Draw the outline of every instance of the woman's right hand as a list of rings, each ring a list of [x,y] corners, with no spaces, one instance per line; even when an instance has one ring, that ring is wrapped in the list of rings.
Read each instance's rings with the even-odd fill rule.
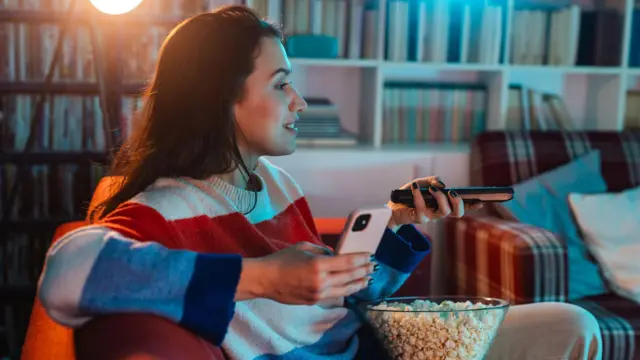
[[[325,300],[349,296],[367,287],[370,279],[369,275],[374,272],[374,265],[368,253],[334,255],[329,249],[306,242],[302,242],[265,257],[255,259],[247,258],[243,259],[243,268],[235,300],[239,301],[258,297],[271,299],[286,304],[316,304]]]

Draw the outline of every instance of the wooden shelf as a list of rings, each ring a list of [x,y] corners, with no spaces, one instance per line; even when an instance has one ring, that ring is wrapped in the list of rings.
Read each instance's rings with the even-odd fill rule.
[[[427,70],[446,71],[478,71],[482,72],[489,71],[501,71],[505,69],[505,65],[495,64],[467,63],[443,63],[421,62],[406,62],[382,61],[380,64],[383,70],[389,70],[400,69],[404,71],[423,71]]]
[[[599,74],[606,75],[620,75],[626,70],[621,67],[576,66],[540,66],[518,65],[506,65],[505,68],[514,71],[541,72],[541,71],[550,72],[554,72],[559,74],[576,74],[595,75]]]
[[[30,94],[47,92],[65,94],[73,94],[78,93],[82,94],[87,93],[99,93],[98,85],[94,83],[55,83],[45,87],[44,83],[40,82],[16,82],[2,81],[0,84],[0,93],[19,93]]]
[[[7,22],[57,22],[65,20],[65,14],[61,12],[44,12],[24,10],[2,10],[0,13],[0,21]]]
[[[309,154],[313,155],[336,154],[370,154],[383,152],[412,153],[436,153],[434,154],[455,152],[460,153],[464,153],[470,151],[470,145],[467,143],[414,143],[410,144],[384,144],[379,147],[364,144],[360,145],[350,146],[297,146],[295,154]]]
[[[322,58],[299,58],[291,57],[290,60],[293,66],[307,66],[330,67],[364,68],[373,68],[377,67],[381,63],[377,60],[371,59],[359,59],[331,58],[324,59]]]
[[[23,162],[29,165],[44,164],[57,164],[74,163],[91,162],[105,164],[109,162],[109,156],[107,153],[95,152],[41,152],[19,153],[12,152],[0,154],[0,163],[18,163]]]
[[[83,13],[76,11],[70,18],[64,12],[58,11],[43,11],[21,10],[4,10],[0,11],[0,22],[30,22],[51,23],[62,22],[70,20],[76,23],[84,25],[91,24],[97,21],[115,21],[119,23],[125,22],[131,24],[169,26],[174,26],[184,19],[172,17],[142,16],[141,14],[133,13],[126,14],[115,17],[103,14],[93,9]]]
[[[496,64],[468,63],[443,63],[421,62],[398,62],[383,60],[361,59],[344,59],[340,58],[332,59],[310,58],[289,58],[293,66],[308,66],[346,68],[379,68],[384,71],[391,70],[401,70],[405,72],[438,71],[475,72],[499,72],[514,71],[551,72],[561,74],[587,74],[620,75],[626,73],[640,73],[640,68],[625,68],[617,66],[562,66],[540,65]]]
[[[69,222],[84,220],[76,217],[63,219],[30,219],[8,220],[5,224],[0,223],[0,232],[7,233],[24,233],[39,234],[37,233],[46,234],[53,234],[59,225]],[[1,237],[0,241],[2,241]]]
[[[42,82],[20,82],[0,81],[0,94],[7,93],[37,94],[40,93],[65,94],[99,94],[99,88],[97,83],[75,82],[56,82],[47,86]],[[136,95],[141,93],[145,85],[139,84],[137,85],[122,85],[119,90],[125,95]]]

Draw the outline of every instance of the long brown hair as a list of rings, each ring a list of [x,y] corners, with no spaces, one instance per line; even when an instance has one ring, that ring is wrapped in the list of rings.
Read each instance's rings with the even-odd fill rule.
[[[201,179],[235,170],[239,168],[249,177],[251,173],[243,161],[236,140],[236,129],[233,111],[233,104],[241,99],[245,80],[253,71],[261,39],[267,37],[282,39],[282,32],[278,27],[263,20],[250,8],[243,6],[227,6],[208,13],[204,13],[185,20],[173,30],[162,45],[154,75],[144,95],[144,104],[137,128],[115,157],[110,172],[123,178],[111,192],[111,196],[93,209],[89,215],[92,220],[101,219],[162,177],[187,177]]]

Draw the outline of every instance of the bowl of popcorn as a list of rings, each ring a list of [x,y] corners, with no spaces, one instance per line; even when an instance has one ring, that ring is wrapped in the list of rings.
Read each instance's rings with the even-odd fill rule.
[[[402,297],[366,302],[358,305],[361,312],[392,359],[399,360],[409,359],[413,360],[432,359],[460,360],[483,359],[487,352],[510,306],[507,301],[494,298],[455,296],[445,297]]]

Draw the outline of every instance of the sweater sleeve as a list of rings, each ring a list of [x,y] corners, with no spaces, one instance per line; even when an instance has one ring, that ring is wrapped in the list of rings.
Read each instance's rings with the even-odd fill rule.
[[[225,335],[235,308],[234,298],[241,271],[241,259],[239,255],[205,254],[176,249],[176,244],[171,240],[172,232],[168,222],[152,208],[137,204],[130,204],[120,208],[103,221],[68,233],[52,246],[47,254],[43,271],[39,283],[39,298],[50,317],[61,324],[72,327],[79,327],[96,315],[132,312],[150,313],[170,319],[216,345],[220,345]]]
[[[412,272],[420,263],[431,250],[431,245],[429,239],[413,225],[404,225],[396,232],[386,229],[375,255],[376,261],[380,266],[380,269],[372,275],[374,282],[367,288],[362,290],[356,294],[352,295],[357,301],[378,299],[390,296],[400,288]]]

